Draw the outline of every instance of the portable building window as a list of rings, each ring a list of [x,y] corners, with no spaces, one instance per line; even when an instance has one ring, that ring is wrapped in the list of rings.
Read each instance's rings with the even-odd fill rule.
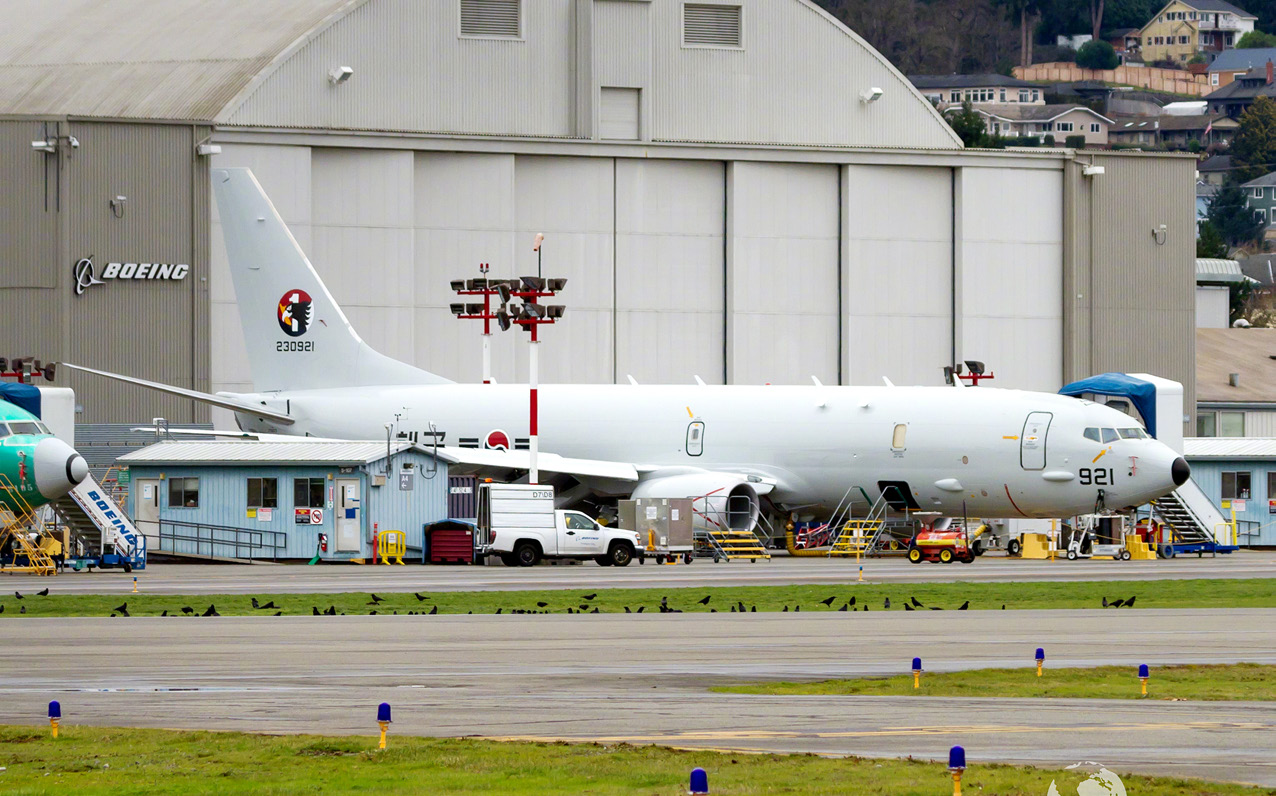
[[[521,0],[460,0],[460,36],[467,37],[521,38]]]
[[[1248,500],[1251,495],[1251,471],[1223,471],[1222,475],[1222,499],[1233,499]]]
[[[325,488],[326,482],[324,478],[294,478],[294,508],[323,508],[325,501]]]
[[[277,478],[247,478],[247,508],[277,508]]]
[[[182,478],[168,478],[169,490],[169,508],[197,508],[199,504],[199,477],[186,477]]]
[[[735,48],[742,48],[742,7],[738,5],[728,5],[697,3],[684,3],[683,8],[683,45]]]
[[[1241,437],[1245,436],[1245,416],[1243,412],[1225,411],[1227,412],[1220,412],[1219,435],[1225,437]]]
[[[1213,437],[1217,436],[1217,418],[1215,413],[1211,412],[1204,412],[1197,415],[1197,437]]]

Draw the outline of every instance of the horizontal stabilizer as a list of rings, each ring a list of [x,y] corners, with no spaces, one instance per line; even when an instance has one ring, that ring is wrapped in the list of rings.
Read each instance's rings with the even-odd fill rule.
[[[69,363],[61,362],[57,366],[106,378],[189,399],[235,412],[256,416],[281,425],[291,425],[295,422],[292,417],[258,406],[221,396],[99,370]]]

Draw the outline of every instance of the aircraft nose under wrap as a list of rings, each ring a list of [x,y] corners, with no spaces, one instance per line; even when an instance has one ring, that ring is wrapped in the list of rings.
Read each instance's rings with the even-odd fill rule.
[[[1191,473],[1191,468],[1184,458],[1178,457],[1173,462],[1171,466],[1171,475],[1175,485],[1181,487],[1189,480]]]
[[[85,479],[88,475],[88,466],[84,459],[71,447],[57,438],[50,437],[40,441],[35,447],[33,469],[37,488],[45,498],[54,499],[68,492]]]

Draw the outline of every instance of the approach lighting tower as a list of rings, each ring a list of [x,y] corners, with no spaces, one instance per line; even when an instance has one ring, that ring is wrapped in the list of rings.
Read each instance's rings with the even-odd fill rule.
[[[476,318],[484,320],[484,382],[490,382],[490,356],[488,345],[491,321],[496,320],[499,330],[506,331],[517,325],[529,333],[529,484],[537,484],[539,477],[537,462],[538,443],[538,330],[540,326],[554,323],[564,316],[565,305],[542,304],[540,299],[553,298],[566,287],[566,278],[545,278],[540,275],[543,235],[537,232],[533,247],[538,261],[537,276],[526,276],[515,279],[454,280],[450,285],[459,295],[484,295],[484,304],[451,304],[451,312],[459,318]],[[494,313],[490,310],[492,294],[499,296],[500,304]],[[479,268],[486,275],[488,266],[484,265]]]

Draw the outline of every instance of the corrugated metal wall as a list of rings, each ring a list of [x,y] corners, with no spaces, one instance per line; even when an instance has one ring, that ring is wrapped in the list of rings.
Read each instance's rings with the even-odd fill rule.
[[[1195,261],[1194,158],[1096,151],[1081,157],[1105,168],[1104,174],[1084,178],[1079,164],[1071,164],[1065,174],[1065,197],[1072,195],[1069,244],[1075,269],[1065,276],[1065,333],[1068,344],[1067,380],[1107,371],[1148,372],[1183,383],[1187,433],[1194,433],[1195,377]],[[1131,201],[1130,185],[1139,185],[1139,200]]]
[[[407,0],[378,0],[360,6],[299,49],[223,120],[227,123],[294,127],[399,130],[497,135],[570,136],[574,134],[575,88],[573,67],[575,0],[524,0],[522,39],[460,38],[459,2]],[[334,86],[328,80],[329,69],[348,64],[355,73],[346,83]]]
[[[743,48],[686,47],[682,43],[682,0],[627,2],[610,0],[524,0],[522,37],[518,39],[461,38],[456,1],[379,0],[360,6],[299,48],[219,121],[248,126],[393,130],[515,136],[596,137],[598,86],[641,88],[643,138],[662,140],[960,149],[960,143],[934,110],[885,59],[807,0],[743,0]],[[329,84],[328,71],[339,64],[351,66],[355,74],[342,85]],[[878,86],[885,92],[874,104],[861,103],[859,93]],[[578,75],[590,75],[592,90],[579,93]],[[583,37],[577,25],[592,25]]]
[[[21,355],[78,363],[196,389],[208,389],[208,323],[207,285],[209,192],[206,167],[195,154],[196,139],[207,135],[207,129],[185,125],[115,124],[68,122],[0,122],[0,171],[5,189],[0,197],[0,291],[0,335],[6,356]],[[81,411],[78,422],[125,422],[161,416],[177,422],[198,422],[208,418],[207,410],[192,403],[62,370],[57,384],[76,388]],[[73,269],[78,259],[91,257],[100,280],[108,263],[182,263],[191,267],[182,281],[117,279],[87,286],[77,296]],[[29,142],[47,138],[58,141],[56,154],[33,151]],[[112,211],[110,201],[120,196],[128,197],[121,211]]]

